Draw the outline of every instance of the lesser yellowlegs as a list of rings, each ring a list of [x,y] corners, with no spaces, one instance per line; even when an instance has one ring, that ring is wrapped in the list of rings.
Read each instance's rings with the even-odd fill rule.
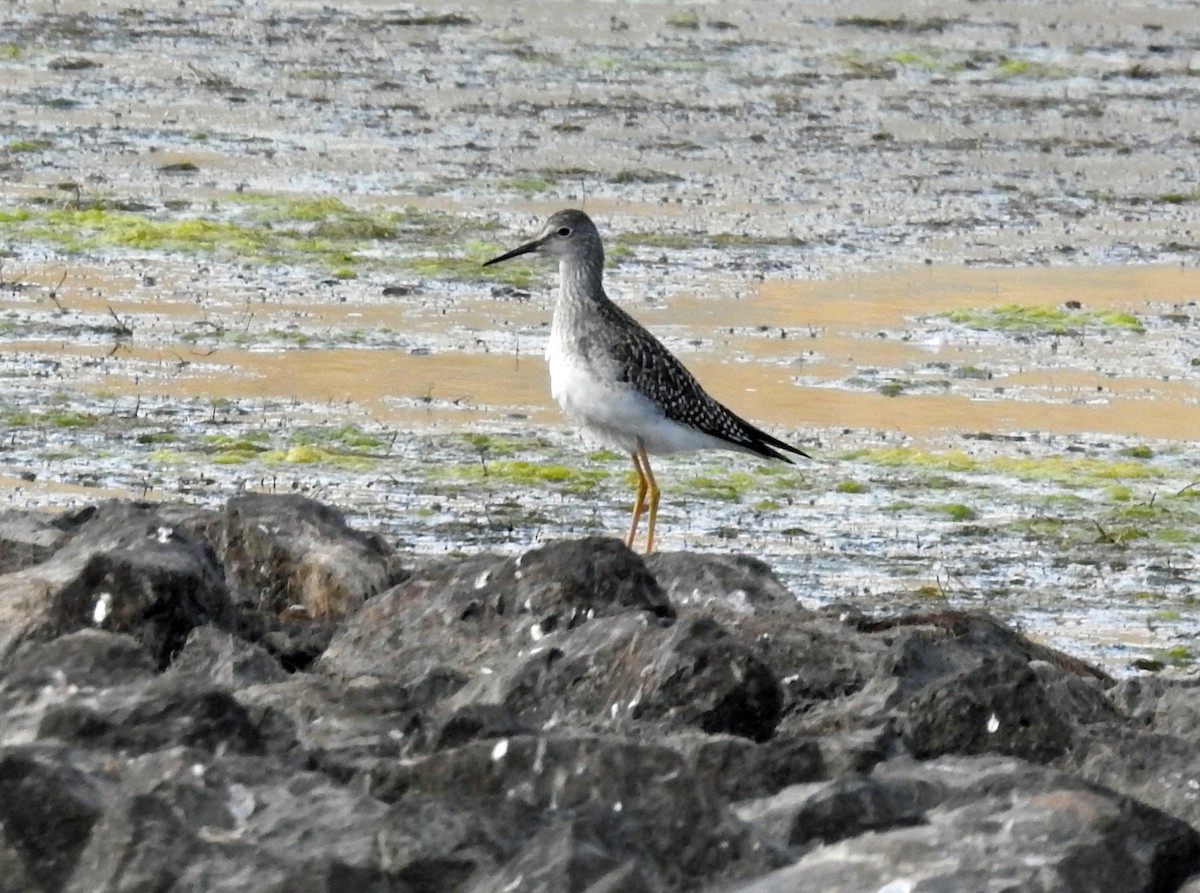
[[[602,285],[604,253],[599,233],[591,219],[579,210],[562,210],[551,216],[538,238],[484,263],[484,267],[535,251],[559,259],[561,285],[554,311],[547,357],[553,397],[568,417],[591,435],[631,455],[638,481],[627,545],[632,546],[642,514],[648,506],[646,553],[652,552],[660,491],[651,469],[649,455],[700,449],[733,449],[792,463],[787,453],[808,457],[803,451],[755,427],[712,398],[674,355],[653,335],[608,298]]]

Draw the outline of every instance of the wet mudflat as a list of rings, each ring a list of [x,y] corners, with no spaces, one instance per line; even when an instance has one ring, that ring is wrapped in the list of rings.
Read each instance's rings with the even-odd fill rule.
[[[627,459],[578,440],[550,405],[543,360],[554,271],[532,263],[480,270],[480,261],[527,238],[548,211],[583,202],[608,239],[610,292],[678,352],[717,397],[818,457],[796,468],[717,453],[660,461],[662,547],[754,552],[772,564],[801,599],[869,607],[984,606],[1053,643],[1122,673],[1146,663],[1189,667],[1198,620],[1200,377],[1200,190],[1194,161],[1200,125],[1200,22],[1177,4],[1072,4],[1014,10],[945,2],[895,16],[890,4],[760,4],[738,16],[708,6],[524,4],[518,12],[469,3],[410,8],[364,3],[122,7],[21,2],[5,6],[0,90],[0,366],[5,501],[64,508],[112,495],[221,503],[238,488],[307,492],[425,553],[522,549],[545,539],[623,529],[633,488]]]

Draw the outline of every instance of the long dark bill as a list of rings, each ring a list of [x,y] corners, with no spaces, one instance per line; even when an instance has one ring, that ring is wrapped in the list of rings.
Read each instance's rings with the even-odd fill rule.
[[[532,252],[538,249],[543,241],[539,239],[528,243],[490,260],[486,261],[482,266],[487,266],[502,262],[521,255]]]

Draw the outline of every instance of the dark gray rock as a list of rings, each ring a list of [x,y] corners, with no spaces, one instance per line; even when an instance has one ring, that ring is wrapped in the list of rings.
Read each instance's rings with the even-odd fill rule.
[[[460,685],[479,672],[491,672],[555,632],[569,631],[600,618],[633,612],[651,619],[674,617],[673,609],[638,557],[615,539],[596,538],[551,544],[513,559],[480,556],[460,561],[433,562],[416,569],[410,578],[369,602],[342,626],[317,664],[321,670],[344,679],[369,674],[408,688],[428,687],[427,678],[457,679]],[[433,685],[440,697],[446,686]]]
[[[471,741],[532,734],[537,731],[521,719],[517,713],[502,705],[486,704],[468,704],[456,710],[442,721],[435,737],[434,748],[441,749],[456,747]]]
[[[1025,639],[986,615],[944,611],[876,619],[848,606],[809,612],[754,558],[673,553],[644,559],[610,538],[553,543],[517,557],[486,556],[423,562],[409,575],[381,540],[346,528],[338,512],[301,498],[239,497],[223,510],[111,502],[54,518],[11,512],[0,519],[0,716],[0,890],[88,892],[95,890],[490,893],[516,889],[594,893],[711,890],[1170,890],[1199,868],[1196,685],[1165,679],[1112,681],[1090,667]]]
[[[127,761],[111,784],[118,792],[73,857],[76,865],[67,893],[116,889],[203,891],[271,890],[276,891],[388,891],[409,889],[458,890],[479,864],[489,871],[494,864],[485,858],[454,858],[451,854],[469,844],[466,822],[446,821],[446,815],[418,808],[408,815],[315,772],[283,772],[260,759],[223,757],[178,747]]]
[[[27,642],[17,649],[1,678],[4,688],[26,688],[56,685],[97,689],[120,685],[137,680],[150,678],[158,669],[154,658],[144,645],[131,635],[94,629],[82,629],[45,642]]]
[[[835,731],[816,736],[827,778],[850,773],[866,773],[885,760],[903,752],[903,747],[890,725],[872,725],[865,729],[852,729],[844,731]]]
[[[179,652],[175,655],[170,668],[173,673],[195,679],[205,679],[216,685],[235,689],[258,684],[286,680],[289,675],[274,656],[261,646],[211,626],[201,626],[192,630]]]
[[[67,536],[67,531],[73,522],[70,514],[56,515],[44,512],[12,510],[0,511],[0,576],[40,563],[53,554]]]
[[[505,818],[505,825],[528,841],[548,824],[574,819],[605,844],[596,848],[602,853],[616,847],[667,880],[672,889],[691,889],[702,879],[743,876],[765,869],[767,856],[711,786],[691,772],[682,757],[668,748],[603,736],[524,736],[487,742],[475,742],[420,759],[401,762],[382,761],[366,778],[371,795],[402,806],[410,797],[436,795],[476,801],[480,810]],[[584,874],[590,883],[595,872],[613,869],[613,859],[602,857]]]
[[[883,787],[863,787],[861,810],[841,803],[835,812],[847,819],[871,815],[871,804],[897,796],[907,783],[910,805],[920,822],[901,821],[875,833],[851,836],[808,852],[791,865],[750,882],[726,888],[741,893],[780,893],[801,888],[827,891],[1012,889],[1037,893],[1158,891],[1174,889],[1193,869],[1200,854],[1200,837],[1189,825],[1138,802],[1057,771],[994,757],[948,758],[925,764],[907,764],[876,779]],[[796,797],[791,814],[799,816],[822,791]],[[840,793],[852,801],[857,793],[843,784]],[[777,824],[780,818],[763,809],[762,815]]]
[[[7,668],[0,672],[0,743],[29,742],[37,740],[39,728],[47,713],[64,704],[84,698],[100,698],[114,688],[139,682],[146,684],[152,679],[157,669],[155,660],[141,643],[129,635],[83,629],[47,642],[27,642],[18,648]]]
[[[786,589],[770,567],[760,560],[748,555],[726,555],[668,552],[647,554],[644,560],[646,566],[675,607],[682,612],[698,612],[709,615],[741,617],[757,613],[783,613],[800,616],[809,614],[794,594]]]
[[[1108,694],[1111,687],[1101,680],[1089,674],[1082,674],[1056,664],[1034,659],[1029,665],[1037,676],[1044,694],[1052,709],[1075,723],[1086,725],[1115,721],[1119,719],[1119,712]]]
[[[601,719],[617,728],[629,722],[651,680],[647,681],[643,673],[670,636],[670,629],[652,615],[641,611],[592,619],[584,624],[538,638],[535,644],[506,657],[491,654],[487,664],[479,666],[472,679],[447,702],[448,709],[457,710],[468,705],[502,705],[536,727],[553,727],[566,723],[589,723]]]
[[[1196,785],[1200,775],[1200,751],[1195,733],[1184,737],[1148,732],[1134,735],[1124,728],[1113,728],[1097,732],[1080,740],[1064,764],[1073,768],[1083,777],[1153,805],[1200,827],[1200,804]]]
[[[633,717],[670,719],[694,725],[709,733],[729,733],[762,742],[772,735],[781,714],[783,699],[780,684],[764,661],[740,642],[714,619],[696,616],[676,624],[657,656],[643,672],[647,679],[647,688],[633,712]]]
[[[206,623],[231,629],[235,622],[219,563],[206,542],[169,523],[150,504],[109,502],[75,514],[55,553],[36,564],[0,577],[0,662],[8,657],[24,641],[44,641],[80,629],[92,627],[132,635],[144,645],[163,667],[194,627]]]
[[[925,810],[917,797],[902,785],[864,775],[848,774],[827,782],[791,786],[770,797],[741,804],[736,811],[739,817],[757,827],[780,846],[799,853],[816,843],[830,843],[868,833],[923,823]]]
[[[287,754],[296,744],[290,723],[278,711],[246,709],[227,690],[185,677],[166,675],[150,682],[108,689],[100,697],[91,694],[69,697],[46,710],[37,729],[38,738],[67,742],[80,747],[140,753],[181,745],[210,751],[255,754]]]
[[[423,711],[413,708],[408,692],[372,679],[355,680],[349,684],[313,673],[296,673],[281,681],[250,685],[237,690],[237,700],[252,715],[262,714],[286,717],[287,725],[272,725],[272,749],[288,745],[288,734],[294,736],[296,758],[334,778],[346,781],[381,758],[396,758],[415,750],[428,749],[437,732],[436,725]]]
[[[761,743],[733,735],[706,735],[686,732],[669,736],[662,741],[682,755],[699,778],[705,778],[726,800],[735,801],[768,795],[788,786],[828,778],[827,768],[819,739],[775,737]]]
[[[535,834],[505,867],[494,876],[484,878],[469,888],[470,893],[503,893],[517,889],[531,893],[583,893],[607,887],[624,893],[628,890],[662,890],[665,885],[654,873],[632,861],[622,861],[629,853],[631,841],[624,839],[619,820],[604,816],[590,816],[586,818],[575,817],[558,822]],[[619,880],[620,887],[611,886]]]
[[[901,710],[898,724],[903,743],[915,757],[924,758],[953,753],[962,754],[996,753],[1014,755],[1044,763],[1065,753],[1071,742],[1071,729],[1063,715],[1051,704],[1037,675],[1028,664],[1015,657],[997,658],[985,655],[975,667],[943,676],[919,690]]]
[[[0,752],[0,834],[10,857],[0,860],[9,869],[0,881],[0,888],[7,890],[61,890],[75,871],[79,855],[104,811],[105,799],[101,784],[69,763],[61,754],[51,754],[31,748],[15,748]]]
[[[497,670],[487,667],[448,702],[454,710],[469,704],[501,704],[534,725],[555,725],[563,722],[624,724],[629,722],[653,720],[672,727],[694,726],[711,733],[729,733],[763,741],[769,737],[778,719],[782,700],[777,681],[759,658],[711,619],[697,618],[669,626],[644,612],[592,620],[539,639],[537,645],[502,662]]]

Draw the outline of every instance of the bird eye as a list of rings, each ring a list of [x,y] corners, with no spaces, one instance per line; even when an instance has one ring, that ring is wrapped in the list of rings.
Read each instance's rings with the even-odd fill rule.
[[[570,227],[565,226],[558,228],[557,235],[561,237],[566,237],[570,235],[571,231]]]

